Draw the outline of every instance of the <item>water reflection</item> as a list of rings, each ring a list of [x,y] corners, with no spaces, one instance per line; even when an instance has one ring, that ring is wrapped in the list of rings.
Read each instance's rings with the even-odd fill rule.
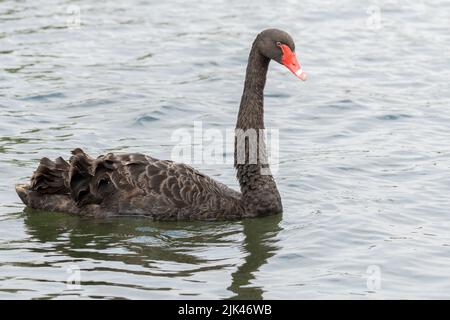
[[[190,280],[205,277],[203,288],[198,290],[206,290],[209,284],[205,273],[223,270],[232,272],[231,283],[227,289],[232,292],[231,296],[224,298],[239,299],[262,299],[264,291],[261,287],[252,284],[255,274],[277,251],[277,235],[280,230],[281,216],[232,222],[182,222],[168,223],[154,222],[148,219],[123,217],[105,220],[96,220],[64,214],[39,211],[26,208],[24,218],[26,230],[33,240],[47,244],[38,248],[39,252],[47,252],[64,256],[64,261],[71,260],[82,265],[84,270],[85,262],[89,262],[88,271],[113,272],[141,277],[162,277],[177,278],[184,281],[177,282],[181,288],[171,288],[169,289],[196,290],[188,288]],[[129,283],[125,286],[148,291],[156,288]],[[189,292],[194,296],[205,292]],[[92,281],[81,284],[93,285]],[[150,283],[147,278],[142,283]],[[114,282],[107,284],[115,286]],[[215,289],[225,290],[225,287]]]
[[[243,247],[247,254],[244,261],[232,275],[232,281],[231,285],[228,289],[236,294],[230,299],[262,299],[264,291],[262,287],[256,286],[250,286],[252,280],[256,278],[255,274],[261,267],[267,263],[268,259],[276,254],[277,248],[277,236],[281,228],[279,224],[281,220],[281,214],[263,219],[243,220],[243,230],[245,237]]]

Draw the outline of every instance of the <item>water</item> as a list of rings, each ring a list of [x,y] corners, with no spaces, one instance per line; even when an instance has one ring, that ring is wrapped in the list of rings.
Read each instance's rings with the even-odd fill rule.
[[[188,5],[181,1],[101,1],[37,1],[29,2],[3,1],[0,9],[0,299],[21,298],[130,298],[143,299],[190,298],[315,299],[450,298],[450,149],[447,144],[450,138],[450,55],[450,4],[445,1],[384,1],[305,2],[288,1],[283,6],[270,1],[200,1]],[[158,158],[170,158],[175,142],[170,138],[177,128],[191,129],[200,120],[206,130],[234,128],[249,48],[256,33],[271,26],[287,30],[296,39],[297,53],[310,80],[302,83],[281,66],[271,63],[266,91],[266,127],[280,129],[280,159],[276,177],[285,209],[283,216],[233,222],[196,222],[158,223],[143,219],[120,218],[96,221],[64,214],[26,211],[14,191],[14,183],[28,180],[41,157],[68,157],[70,150],[80,146],[93,155],[109,152],[144,152]],[[236,189],[237,185],[231,164],[199,163],[195,167]]]

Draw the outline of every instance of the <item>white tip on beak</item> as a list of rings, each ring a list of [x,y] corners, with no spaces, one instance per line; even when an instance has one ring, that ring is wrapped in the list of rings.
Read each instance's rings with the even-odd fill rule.
[[[300,69],[295,72],[295,75],[299,78],[304,81],[307,79],[307,75],[306,74],[302,69],[301,67]]]

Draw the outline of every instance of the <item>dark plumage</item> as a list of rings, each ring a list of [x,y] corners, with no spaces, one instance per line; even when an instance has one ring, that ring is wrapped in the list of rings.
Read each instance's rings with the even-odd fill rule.
[[[91,158],[80,149],[72,150],[72,156],[68,162],[61,158],[52,161],[47,158],[41,159],[39,166],[33,175],[29,185],[17,185],[16,190],[22,201],[29,207],[40,209],[101,217],[117,215],[133,215],[150,216],[157,220],[201,220],[234,219],[281,213],[282,209],[281,199],[274,180],[271,174],[263,174],[261,170],[269,170],[265,160],[264,152],[259,154],[256,162],[250,163],[249,159],[250,141],[246,141],[244,150],[245,154],[245,162],[235,162],[241,193],[233,190],[187,165],[165,160],[159,160],[143,154],[109,154]],[[282,64],[283,54],[279,47],[280,43],[284,44],[294,51],[294,44],[291,37],[281,30],[269,29],[258,35],[251,49],[246,75],[245,85],[235,129],[252,130],[264,129],[263,112],[263,94],[268,66],[271,58]],[[257,150],[265,149],[265,143],[257,139]],[[236,143],[235,159],[238,152]]]

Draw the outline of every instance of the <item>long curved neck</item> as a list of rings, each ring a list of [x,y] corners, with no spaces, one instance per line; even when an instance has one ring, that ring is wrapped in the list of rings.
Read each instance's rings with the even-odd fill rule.
[[[236,127],[235,154],[235,166],[237,170],[237,177],[240,184],[242,196],[241,200],[247,216],[255,216],[259,215],[280,213],[282,209],[281,199],[275,182],[270,172],[263,132],[264,128],[264,119],[263,96],[267,73],[270,60],[266,57],[259,53],[256,44],[258,40],[255,40],[250,53],[246,73],[245,84],[238,115]]]
[[[241,100],[239,112],[236,127],[240,129],[264,129],[264,115],[263,104],[264,96],[263,96],[266,80],[268,68],[270,60],[259,53],[256,47],[256,40],[249,55],[243,94]]]

